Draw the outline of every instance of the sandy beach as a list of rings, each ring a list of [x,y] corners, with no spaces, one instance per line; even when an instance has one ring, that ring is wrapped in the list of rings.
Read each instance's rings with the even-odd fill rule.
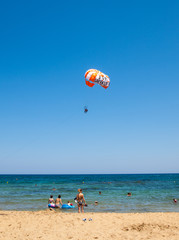
[[[63,239],[84,240],[99,239],[122,239],[120,240],[128,239],[132,240],[137,239],[154,239],[158,240],[162,239],[179,240],[179,213],[86,213],[82,214],[74,213],[66,213],[58,211],[52,211],[46,210],[44,211],[31,212],[29,211],[0,211],[0,240],[10,240],[14,239],[21,240],[33,240],[38,239],[42,240]],[[87,218],[86,223],[81,219]],[[88,220],[92,217],[92,221]]]

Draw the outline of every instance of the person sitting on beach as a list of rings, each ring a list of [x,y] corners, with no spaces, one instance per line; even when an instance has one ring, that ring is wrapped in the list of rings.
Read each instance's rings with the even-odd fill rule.
[[[53,195],[50,195],[50,197],[48,201],[48,204],[56,203],[55,202],[53,198]]]
[[[55,201],[55,206],[56,208],[60,208],[60,203],[62,205],[61,195],[58,195],[58,197]]]
[[[77,198],[78,208],[78,213],[80,213],[80,209],[82,213],[84,213],[83,202],[85,206],[87,206],[86,202],[84,198],[84,196],[82,192],[82,189],[78,189],[78,193],[79,192],[77,195],[76,200]]]

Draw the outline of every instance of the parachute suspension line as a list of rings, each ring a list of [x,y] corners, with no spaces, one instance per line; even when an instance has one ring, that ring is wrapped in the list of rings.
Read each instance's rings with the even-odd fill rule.
[[[110,79],[107,75],[103,73],[98,70],[94,69],[88,69],[90,70],[86,71],[84,78],[85,76],[85,82],[88,87],[92,87],[96,84],[97,84],[104,88],[105,89],[107,89],[109,87],[110,83]],[[84,107],[84,113],[87,113],[88,111],[88,109],[85,105]]]

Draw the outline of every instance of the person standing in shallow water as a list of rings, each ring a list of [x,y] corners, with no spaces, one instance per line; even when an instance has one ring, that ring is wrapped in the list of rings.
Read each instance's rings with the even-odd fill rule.
[[[84,212],[84,205],[86,205],[86,201],[85,200],[83,192],[82,194],[82,189],[78,189],[78,193],[79,192],[77,195],[76,200],[77,198],[78,209],[78,213],[82,212],[83,214]]]

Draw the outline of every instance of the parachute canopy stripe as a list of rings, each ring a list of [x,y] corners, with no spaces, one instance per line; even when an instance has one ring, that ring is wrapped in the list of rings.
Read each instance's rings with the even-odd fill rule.
[[[91,82],[86,80],[86,85],[90,87],[93,87],[95,84]]]

